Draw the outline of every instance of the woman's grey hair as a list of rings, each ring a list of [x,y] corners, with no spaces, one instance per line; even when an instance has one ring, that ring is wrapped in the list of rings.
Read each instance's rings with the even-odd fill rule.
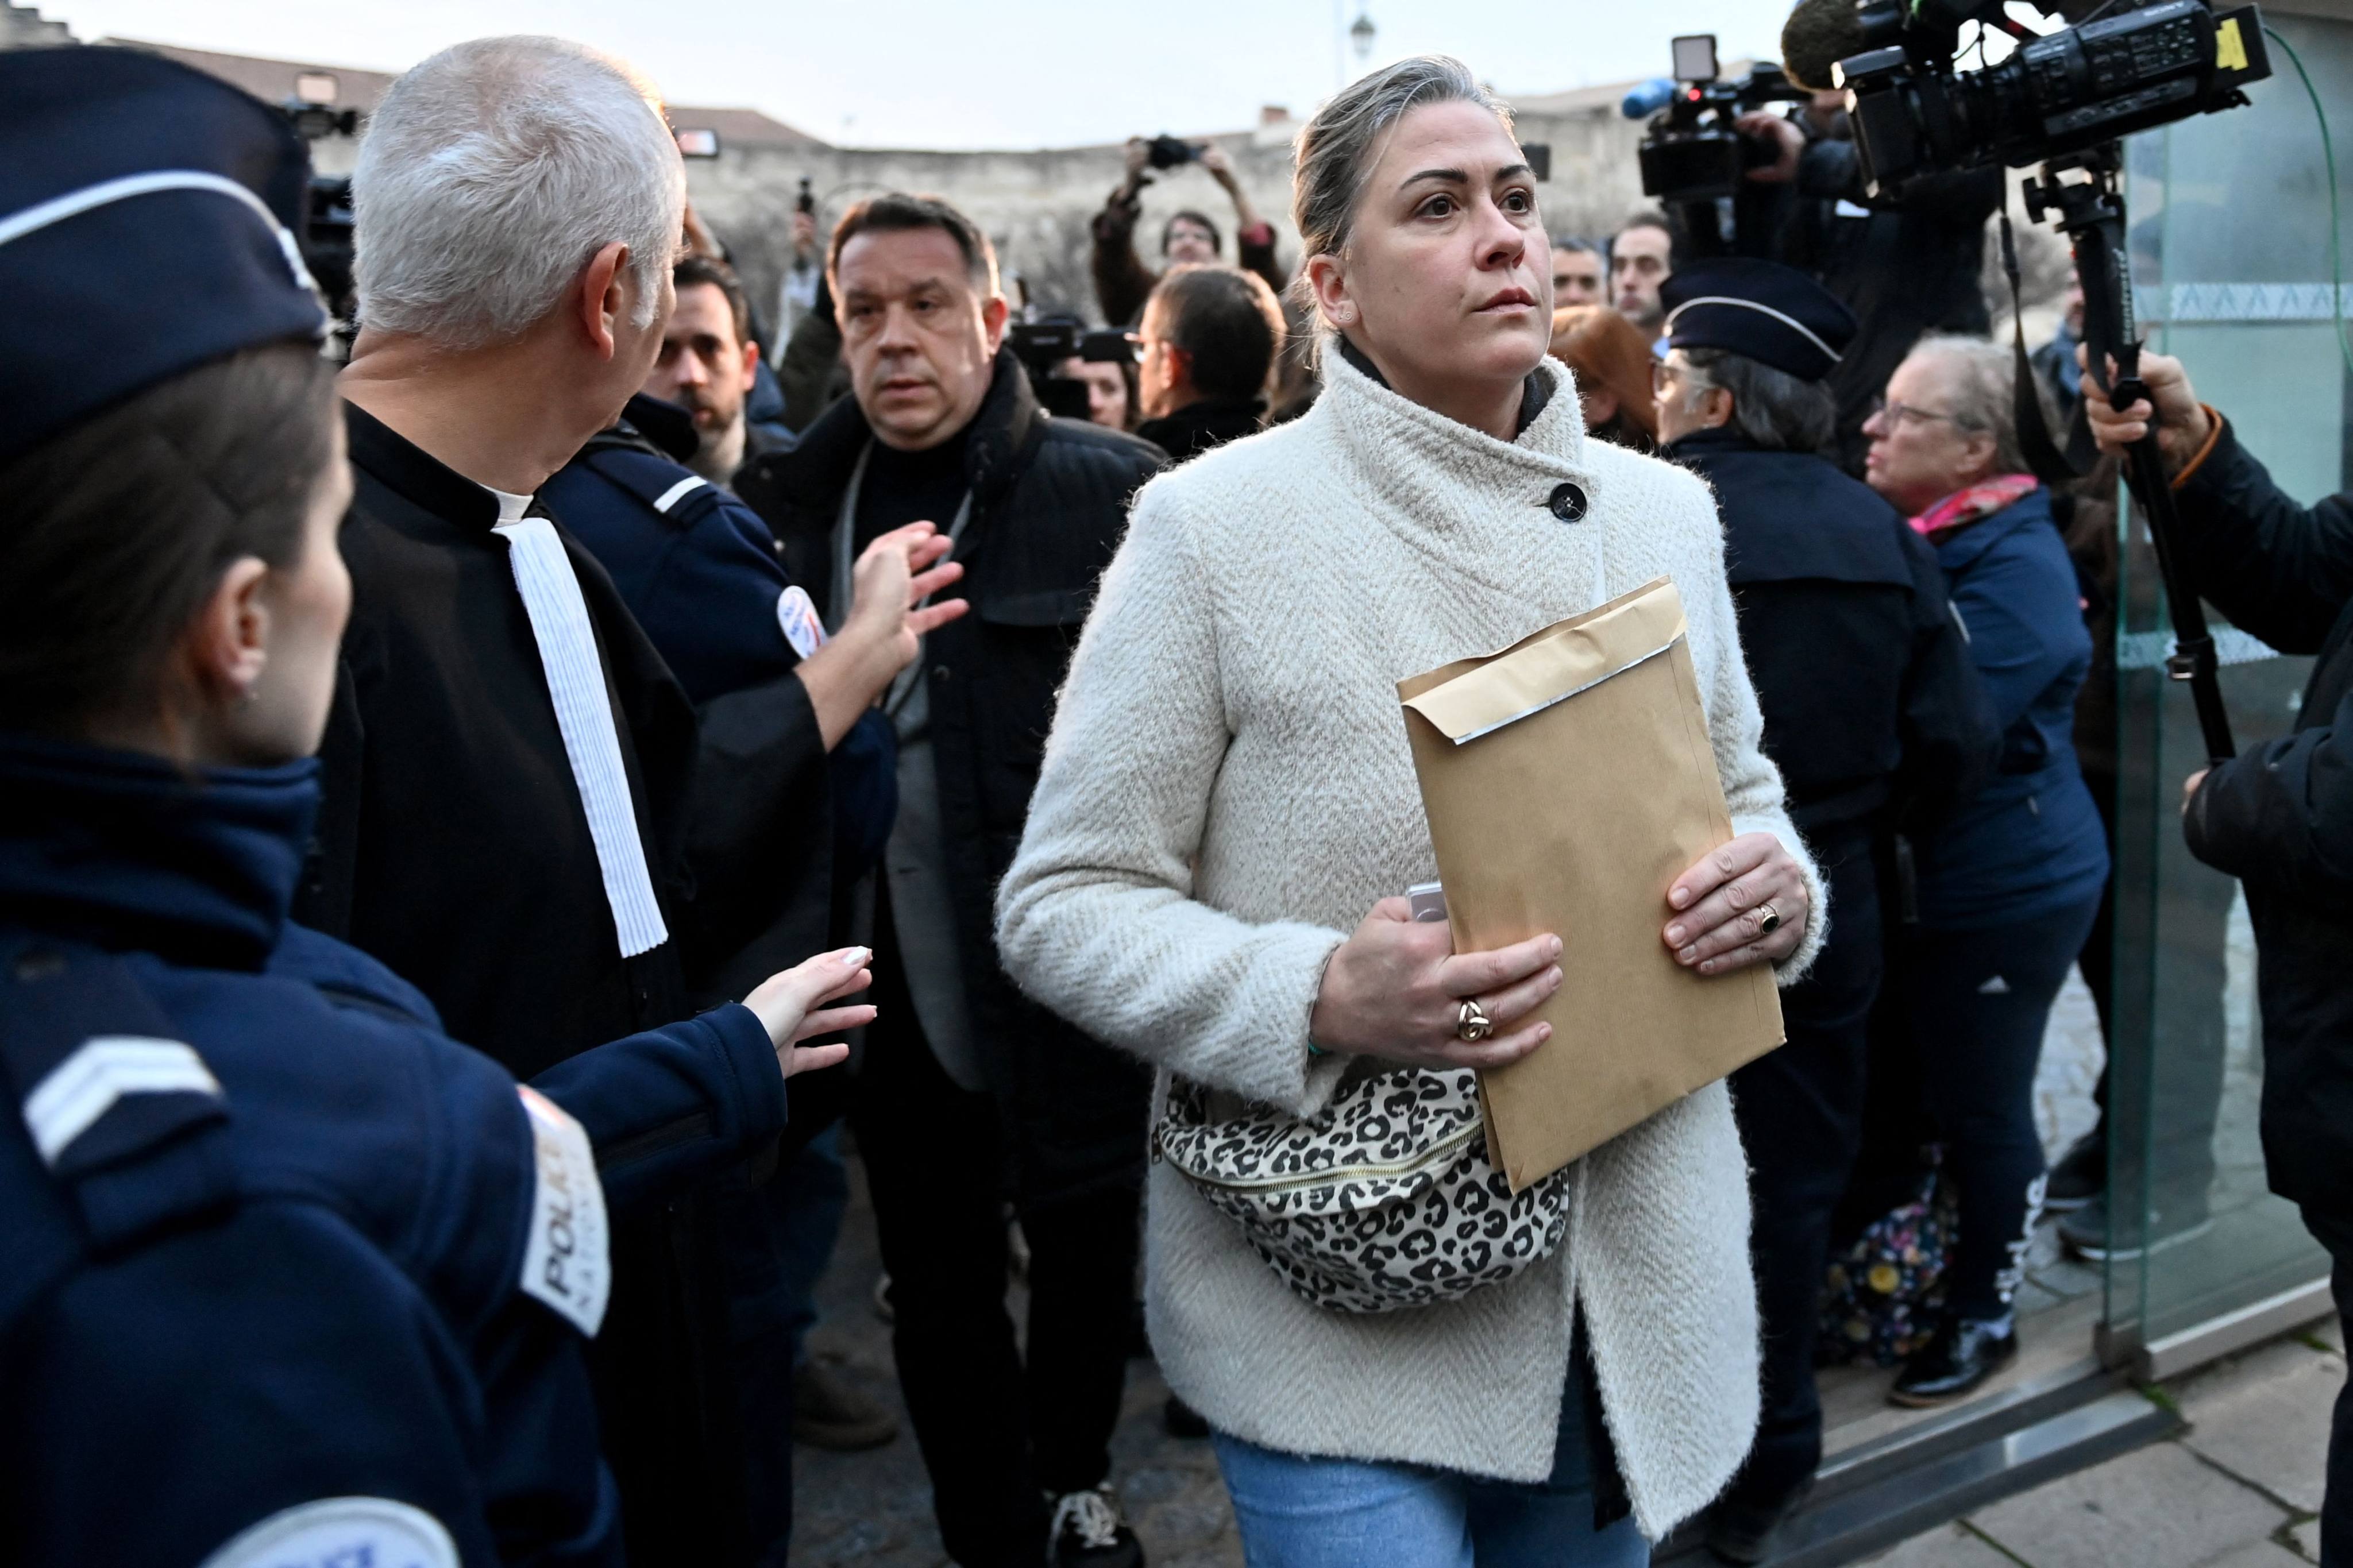
[[[1708,388],[1720,388],[1733,395],[1732,426],[1746,438],[1761,448],[1805,453],[1818,453],[1829,445],[1835,430],[1835,400],[1824,383],[1805,380],[1725,349],[1690,348],[1680,352],[1693,373],[1685,395],[1687,412]]]
[[[627,246],[639,292],[634,325],[650,322],[680,247],[685,195],[683,166],[651,87],[625,63],[580,45],[550,37],[508,37],[460,43],[422,62],[399,78],[369,121],[353,179],[355,281],[361,323],[463,350],[513,337],[546,315],[596,251],[617,241]]]
[[[1932,333],[1918,340],[1907,358],[1933,357],[1946,360],[1956,367],[1948,395],[1953,406],[1934,411],[1947,415],[1964,430],[1991,435],[1996,442],[1991,472],[2000,474],[2024,472],[2029,468],[2016,427],[2014,358],[2012,353],[1983,338]]]
[[[1493,113],[1508,134],[1513,125],[1510,108],[1476,80],[1464,62],[1449,56],[1418,56],[1398,61],[1350,84],[1321,107],[1299,133],[1295,148],[1293,216],[1303,241],[1299,289],[1306,290],[1304,261],[1320,255],[1345,250],[1358,200],[1384,134],[1410,110],[1430,103],[1473,102]]]

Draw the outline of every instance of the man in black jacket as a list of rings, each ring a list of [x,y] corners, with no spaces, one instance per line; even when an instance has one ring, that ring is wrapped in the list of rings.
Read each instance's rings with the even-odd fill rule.
[[[1141,322],[1142,357],[1137,368],[1138,397],[1145,420],[1135,432],[1179,462],[1224,442],[1255,433],[1265,424],[1269,382],[1288,337],[1286,322],[1274,294],[1257,275],[1234,268],[1198,265],[1171,268],[1156,285],[1145,309]]]
[[[1821,1414],[1812,1369],[1815,1331],[1832,1217],[1862,1141],[1867,1025],[1884,969],[1877,849],[1904,805],[1957,795],[1989,765],[2000,740],[1933,552],[1883,500],[1819,455],[1831,439],[1834,406],[1825,381],[1853,340],[1855,319],[1820,284],[1769,260],[1716,258],[1679,267],[1661,291],[1672,348],[1662,371],[1657,410],[1664,456],[1700,473],[1715,489],[1725,525],[1726,569],[1764,721],[1763,746],[1784,774],[1791,812],[1831,885],[1831,933],[1807,980],[1781,994],[1787,1044],[1732,1076],[1736,1112],[1751,1162],[1756,1261],[1764,1353],[1762,1417],[1752,1455],[1710,1519],[1709,1546],[1731,1563],[1762,1562],[1777,1528],[1804,1499],[1821,1452]]]
[[[1050,1541],[1056,1563],[1128,1568],[1142,1557],[1110,1494],[1108,1438],[1116,1421],[1128,1340],[1149,1087],[1139,1068],[1021,997],[998,964],[991,930],[992,894],[1017,848],[1067,659],[1124,527],[1128,498],[1162,463],[1158,450],[1125,434],[1045,415],[1001,338],[1007,315],[989,242],[964,215],[934,198],[889,195],[852,207],[833,234],[828,268],[854,386],[789,452],[762,457],[738,476],[738,492],[769,521],[794,580],[809,586],[830,622],[848,600],[849,563],[870,539],[923,520],[951,534],[972,614],[937,629],[884,700],[900,738],[899,806],[877,900],[877,994],[887,1025],[870,1031],[851,1120],[865,1160],[895,1316],[894,1351],[948,1553],[965,1568],[1034,1567]],[[1008,1258],[1002,1204],[1007,1175],[1031,1252],[1027,1374],[1003,1308]]]
[[[2138,368],[2154,398],[2160,443],[2178,498],[2180,556],[2188,577],[2233,624],[2285,653],[2316,655],[2295,731],[2188,780],[2182,822],[2191,853],[2242,881],[2255,934],[2265,1059],[2260,1125],[2271,1189],[2301,1207],[2306,1225],[2332,1256],[2337,1310],[2353,1327],[2353,493],[2340,493],[2307,509],[2279,489],[2219,412],[2200,404],[2179,361],[2144,353]],[[2321,1524],[2323,1563],[2353,1563],[2353,1391],[2344,1391],[2335,1407]],[[2118,453],[2146,432],[2152,413],[2145,399],[2118,413],[2085,376],[2083,404],[2101,448]]]

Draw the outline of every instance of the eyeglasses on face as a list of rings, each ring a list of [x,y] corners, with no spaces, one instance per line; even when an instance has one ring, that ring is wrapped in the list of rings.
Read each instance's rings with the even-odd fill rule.
[[[1892,432],[1908,419],[1924,423],[1940,422],[1951,424],[1959,428],[1975,428],[1968,422],[1954,415],[1917,407],[1882,397],[1873,400],[1869,419],[1882,422]]]
[[[1663,395],[1670,385],[1679,382],[1688,383],[1703,390],[1712,390],[1714,384],[1708,382],[1697,373],[1694,367],[1668,359],[1652,361],[1651,378],[1654,395]]]

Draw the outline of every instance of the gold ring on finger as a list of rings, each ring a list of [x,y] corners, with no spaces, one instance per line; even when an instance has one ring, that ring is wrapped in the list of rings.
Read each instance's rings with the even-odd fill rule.
[[[1778,929],[1782,922],[1782,916],[1769,900],[1758,907],[1758,926],[1761,933],[1769,934]]]
[[[1493,1021],[1475,997],[1461,1000],[1458,1008],[1458,1025],[1456,1032],[1458,1038],[1467,1043],[1475,1043],[1490,1037],[1493,1032]]]

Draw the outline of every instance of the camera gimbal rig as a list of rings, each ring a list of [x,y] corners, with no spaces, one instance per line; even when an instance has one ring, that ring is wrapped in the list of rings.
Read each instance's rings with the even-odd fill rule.
[[[2210,763],[2230,760],[2235,752],[2219,682],[2217,651],[2200,602],[2179,561],[2177,512],[2171,483],[2165,471],[2155,426],[2155,400],[2138,375],[2139,336],[2137,332],[2126,238],[2126,207],[2120,186],[2122,143],[2110,142],[2044,163],[2023,185],[2027,210],[2035,222],[2050,221],[2069,238],[2084,298],[2084,340],[2090,374],[2117,411],[2145,398],[2152,405],[2150,428],[2126,453],[2126,479],[2145,512],[2177,645],[2165,662],[2168,676],[2189,685]],[[2071,181],[2061,178],[2070,169],[2085,177]],[[2032,395],[2030,387],[2021,386],[2021,404]],[[2112,359],[2116,371],[2111,382],[2107,367]]]

